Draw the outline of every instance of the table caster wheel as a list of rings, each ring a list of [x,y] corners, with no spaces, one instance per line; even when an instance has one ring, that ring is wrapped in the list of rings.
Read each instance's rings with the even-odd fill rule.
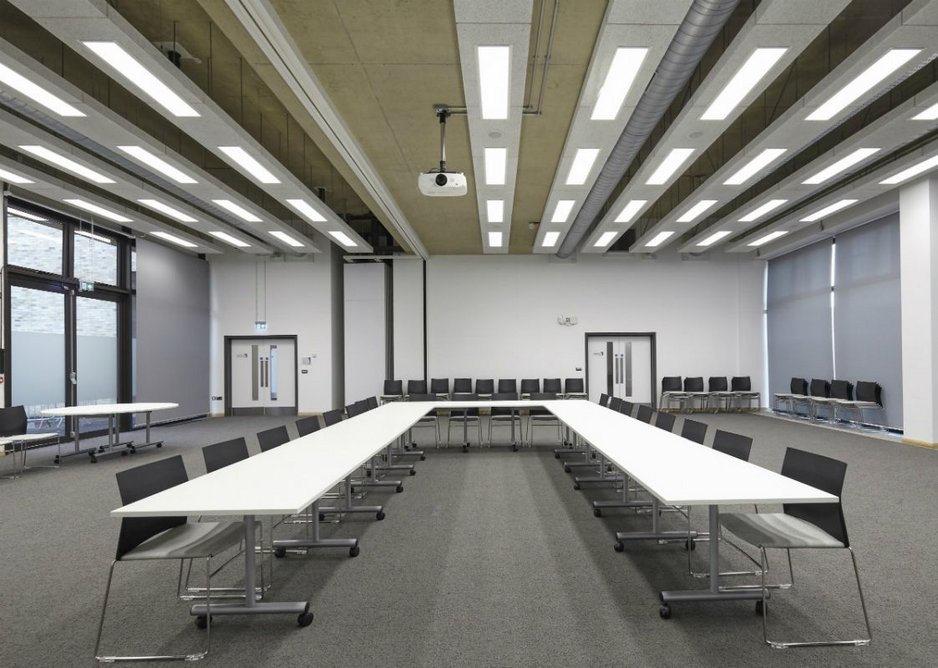
[[[569,466],[565,465],[564,467],[564,471],[567,473],[569,473],[571,472],[571,468]]]
[[[314,614],[307,610],[297,616],[297,623],[299,627],[304,627],[309,626],[312,622],[314,618]]]
[[[765,606],[762,600],[757,600],[755,603],[755,613],[758,615],[765,615]]]
[[[468,446],[469,445],[464,445],[463,448],[463,452],[466,453],[469,451]]]
[[[614,545],[614,550],[617,552],[623,552],[624,550],[624,543],[620,541],[617,541]]]
[[[659,608],[659,614],[662,619],[669,619],[671,616],[671,607],[667,604],[662,604]]]
[[[127,456],[128,452],[129,451],[125,450],[120,452],[122,457]],[[132,450],[131,452],[133,452]]]
[[[600,517],[602,516],[602,512],[600,508],[593,508],[593,513],[595,517]]]
[[[686,539],[685,542],[684,546],[685,550],[695,551],[696,545],[696,541],[693,539]]]
[[[404,491],[404,489],[403,485],[398,485],[395,490],[396,493],[400,493]]]
[[[56,465],[59,465],[60,463],[59,457],[57,455],[52,462]]]
[[[92,456],[91,458],[90,456],[90,462],[93,463],[97,463],[97,458]]]
[[[425,461],[426,459],[426,455],[421,455],[420,457],[420,461]]]
[[[161,448],[163,444],[160,442],[161,443],[156,443],[155,446],[157,448]]]
[[[197,615],[195,622],[196,627],[200,629],[207,629],[207,615]]]
[[[579,484],[577,483],[576,482],[573,486],[574,490],[578,490],[581,488]]]
[[[417,474],[416,469],[410,469],[409,474],[411,476],[413,476]]]
[[[384,512],[379,510],[376,514],[376,519],[379,521],[384,520],[386,516]]]
[[[372,473],[370,470],[366,470],[365,473],[366,477],[371,477]]]
[[[512,444],[512,449],[515,453],[516,452],[518,451],[518,447],[517,444]]]
[[[555,459],[560,459],[560,453],[556,453],[555,451],[554,455]]]
[[[273,551],[274,556],[279,559],[280,558],[284,558],[286,555],[286,549],[282,547],[275,547]]]
[[[352,547],[351,547],[349,551],[349,557],[355,557],[359,555],[360,551],[359,547],[356,545]]]
[[[319,513],[318,516],[318,520],[321,522],[325,521],[325,516],[323,513]]]

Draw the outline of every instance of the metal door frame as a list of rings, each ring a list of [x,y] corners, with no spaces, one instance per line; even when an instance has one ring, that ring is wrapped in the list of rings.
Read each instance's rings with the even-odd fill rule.
[[[298,379],[299,373],[298,354],[297,335],[265,335],[253,336],[243,335],[231,336],[225,335],[224,340],[224,398],[225,416],[232,416],[231,395],[231,343],[238,341],[262,341],[268,343],[279,341],[288,341],[293,343],[294,351],[294,410],[293,415],[298,414],[299,397],[298,392]]]
[[[652,395],[651,400],[651,405],[653,408],[657,406],[656,361],[656,332],[586,332],[584,342],[584,362],[583,366],[585,375],[585,385],[588,392],[589,384],[589,344],[591,339],[596,338],[625,337],[641,337],[648,338],[650,342],[651,370],[650,386]]]

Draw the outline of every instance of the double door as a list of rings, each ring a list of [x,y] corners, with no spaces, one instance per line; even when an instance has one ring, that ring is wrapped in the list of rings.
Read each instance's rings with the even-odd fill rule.
[[[260,338],[256,339],[240,339],[231,341],[229,350],[231,415],[296,415],[296,346],[293,338]]]
[[[638,403],[654,404],[653,390],[654,344],[653,335],[649,334],[639,335],[587,335],[588,383],[589,398],[594,401],[599,400],[600,393]]]

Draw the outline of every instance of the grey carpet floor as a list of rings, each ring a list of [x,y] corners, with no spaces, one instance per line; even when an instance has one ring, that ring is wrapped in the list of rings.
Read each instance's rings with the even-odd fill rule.
[[[386,503],[387,520],[362,515],[324,526],[324,536],[359,536],[362,554],[350,559],[345,550],[326,550],[276,560],[270,600],[310,599],[316,616],[311,626],[300,630],[290,617],[220,618],[213,628],[213,651],[205,666],[419,666],[722,665],[927,666],[936,664],[938,640],[931,604],[938,594],[935,578],[938,453],[868,436],[753,415],[703,415],[702,421],[754,437],[752,461],[778,471],[786,445],[793,445],[844,459],[849,465],[844,500],[848,526],[857,551],[874,634],[871,647],[777,651],[761,644],[761,626],[750,602],[675,605],[670,621],[658,618],[658,590],[707,586],[687,573],[687,554],[680,545],[628,544],[623,554],[612,551],[615,530],[646,529],[650,517],[619,510],[594,519],[589,500],[614,497],[612,489],[576,490],[547,445],[515,453],[504,447],[470,451],[431,449],[402,493],[370,492],[365,503]],[[33,470],[17,481],[0,480],[0,666],[93,666],[93,645],[105,581],[119,526],[107,513],[119,505],[114,472],[180,452],[192,477],[204,472],[199,446],[286,422],[281,418],[211,419],[156,429],[167,445],[128,457],[105,457],[95,465],[73,459],[57,470]],[[168,563],[118,566],[104,642],[110,651],[175,651],[202,643],[203,636],[174,597],[176,568]],[[772,598],[770,617],[780,635],[860,634],[862,623],[847,553],[795,554],[796,588]],[[240,561],[218,575],[218,585],[239,583]],[[742,556],[724,548],[725,567],[745,567]],[[682,516],[669,512],[662,523],[675,529],[684,525]],[[282,525],[279,536],[302,535],[302,526]],[[53,453],[46,448],[30,456],[33,463],[47,462]],[[692,555],[696,568],[704,569],[706,545]],[[705,513],[698,509],[693,524],[704,529]]]

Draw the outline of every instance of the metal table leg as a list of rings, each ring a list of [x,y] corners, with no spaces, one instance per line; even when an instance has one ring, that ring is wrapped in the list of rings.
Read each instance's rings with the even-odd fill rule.
[[[311,513],[312,537],[303,539],[279,539],[272,542],[275,557],[282,557],[286,554],[287,550],[305,553],[308,548],[349,548],[349,557],[356,557],[359,553],[358,538],[339,538],[325,539],[320,537],[320,502],[318,498],[312,505]]]
[[[140,444],[134,444],[132,441],[128,446],[131,452],[134,453],[138,449],[151,446],[161,448],[163,444],[163,440],[155,441],[151,441],[151,411],[145,411],[145,442]]]
[[[690,541],[696,538],[697,532],[692,530],[660,530],[659,525],[659,503],[658,499],[653,499],[651,508],[652,522],[652,530],[648,532],[616,532],[616,542],[613,548],[619,552],[624,551],[624,541],[635,540],[655,540],[665,542],[686,541],[686,549],[690,549]]]

